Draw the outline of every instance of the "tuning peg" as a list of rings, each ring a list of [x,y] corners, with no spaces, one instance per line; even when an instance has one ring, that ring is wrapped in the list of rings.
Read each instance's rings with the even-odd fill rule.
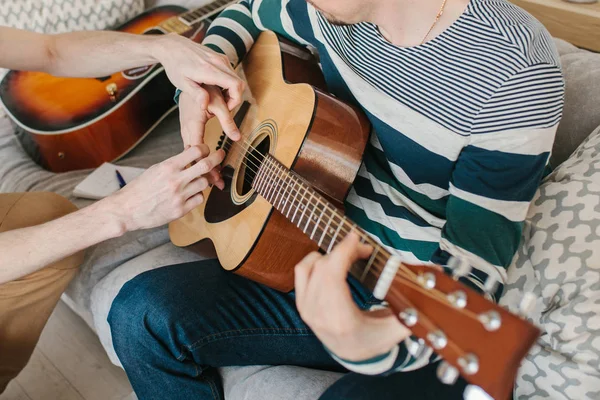
[[[407,351],[415,358],[420,358],[427,348],[427,347],[423,339],[419,338],[417,340],[407,339],[405,343],[406,343]]]
[[[428,273],[419,274],[417,278],[417,282],[418,282],[424,287],[427,289],[432,289],[435,287],[436,283],[436,278],[434,274],[430,272],[426,272]]]
[[[412,308],[408,308],[403,311],[399,313],[399,317],[403,320],[404,325],[408,326],[406,327],[411,327],[415,325],[418,321],[418,314],[416,310]]]
[[[457,361],[464,374],[469,375],[476,374],[479,370],[479,365],[478,358],[474,355],[469,353],[457,359]]]
[[[465,292],[461,290],[457,290],[447,295],[448,300],[454,307],[459,308],[465,308],[467,304],[467,296]]]
[[[532,293],[530,292],[526,292],[523,296],[519,305],[519,313],[524,316],[528,315],[532,312],[535,307],[536,302],[537,300],[536,296]]]
[[[466,400],[494,400],[492,397],[487,394],[484,390],[477,386],[473,385],[467,385],[464,391],[463,395],[463,399]]]
[[[492,310],[487,312],[480,314],[478,318],[484,326],[487,331],[494,331],[498,330],[501,326],[501,316],[496,310]]]
[[[487,293],[494,296],[498,288],[499,282],[496,278],[492,276],[488,276],[484,284],[484,289]]]
[[[455,383],[458,379],[459,373],[458,369],[451,365],[445,361],[442,361],[439,365],[437,369],[437,376],[439,380],[443,383],[447,385],[451,385]]]
[[[431,344],[431,346],[436,350],[440,350],[447,346],[448,341],[446,336],[441,330],[437,330],[435,331],[427,334],[427,338]]]
[[[466,276],[470,273],[472,268],[467,261],[463,258],[452,256],[448,259],[447,267],[450,268],[455,279]]]

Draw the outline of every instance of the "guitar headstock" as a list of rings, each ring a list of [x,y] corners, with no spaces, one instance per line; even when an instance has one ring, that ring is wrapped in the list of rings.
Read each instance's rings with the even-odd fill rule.
[[[438,376],[444,383],[453,384],[459,374],[472,384],[480,387],[494,399],[503,400],[510,397],[520,363],[539,336],[539,329],[527,321],[489,300],[483,295],[461,282],[455,277],[446,274],[441,267],[430,265],[413,265],[403,264],[394,278],[385,298],[402,322],[412,330],[413,334],[419,337],[421,345],[430,347],[445,360],[438,367]],[[414,347],[411,352],[422,350]]]

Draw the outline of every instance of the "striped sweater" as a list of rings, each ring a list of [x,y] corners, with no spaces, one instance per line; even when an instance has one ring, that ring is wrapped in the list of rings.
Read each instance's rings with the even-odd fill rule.
[[[466,258],[476,268],[470,277],[476,287],[489,275],[502,282],[520,241],[523,220],[546,167],[562,111],[564,88],[559,62],[551,37],[538,21],[522,10],[504,0],[472,0],[460,18],[439,36],[421,46],[397,47],[385,40],[375,25],[368,23],[334,26],[304,0],[244,0],[222,12],[209,29],[203,44],[227,55],[234,66],[242,60],[262,30],[271,30],[318,53],[328,88],[335,95],[360,106],[372,123],[373,129],[358,176],[346,200],[346,214],[384,246],[411,261],[426,261],[444,265],[451,254]],[[357,372],[371,374],[419,368],[435,358],[432,352],[412,353],[415,338],[411,338],[388,353],[360,363],[352,363],[338,359],[346,367]]]

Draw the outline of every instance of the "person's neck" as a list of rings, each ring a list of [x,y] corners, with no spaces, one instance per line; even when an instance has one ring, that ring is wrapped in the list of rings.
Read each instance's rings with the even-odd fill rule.
[[[367,17],[368,21],[378,26],[383,37],[391,43],[400,47],[406,47],[419,45],[434,23],[436,17],[443,3],[443,0],[378,0],[373,2]],[[470,0],[446,0],[444,12],[427,37],[427,42],[440,34],[456,21],[464,11]]]

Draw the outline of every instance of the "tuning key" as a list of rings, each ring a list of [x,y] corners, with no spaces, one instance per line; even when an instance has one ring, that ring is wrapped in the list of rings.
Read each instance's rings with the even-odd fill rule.
[[[451,256],[448,261],[447,265],[452,271],[452,273],[455,279],[466,276],[470,273],[472,268],[467,261],[463,258],[455,257],[456,256]]]
[[[476,374],[479,370],[479,365],[478,358],[474,355],[469,353],[459,358],[457,361],[464,374],[469,375]]]
[[[437,376],[439,380],[443,383],[447,385],[451,385],[455,383],[459,376],[459,370],[445,361],[442,361],[439,365],[437,369]]]
[[[427,334],[427,338],[431,344],[432,347],[436,350],[440,350],[446,347],[446,346],[448,342],[446,335],[440,330],[439,330],[434,331]]]
[[[496,310],[492,310],[487,312],[480,314],[478,318],[483,325],[486,330],[491,332],[498,330],[501,326],[501,316]]]
[[[416,358],[420,358],[427,348],[427,347],[423,339],[419,338],[416,340],[408,339],[406,340],[406,344],[407,350],[412,357]]]
[[[532,293],[530,292],[526,292],[523,296],[519,305],[519,313],[524,316],[526,316],[530,314],[533,310],[535,308],[535,304],[537,300],[536,296]]]
[[[436,283],[436,278],[434,274],[430,272],[426,272],[428,273],[419,274],[417,278],[417,282],[418,282],[424,287],[427,289],[432,289],[435,287]]]
[[[411,327],[415,325],[418,321],[418,315],[417,311],[413,308],[408,308],[403,311],[399,313],[399,317],[403,320],[404,325],[408,326],[406,327]]]
[[[497,279],[496,278],[492,276],[488,276],[484,284],[484,289],[487,293],[491,295],[495,295],[496,290],[497,291],[499,283]]]
[[[465,292],[461,290],[457,290],[447,295],[448,300],[454,307],[459,308],[465,308],[467,304],[467,296]]]

